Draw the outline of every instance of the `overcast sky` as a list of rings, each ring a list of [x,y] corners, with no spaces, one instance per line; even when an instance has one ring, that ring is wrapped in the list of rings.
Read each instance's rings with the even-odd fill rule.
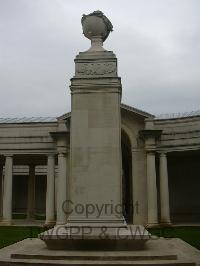
[[[97,0],[0,0],[0,117],[43,116],[58,116],[70,110],[70,93],[69,89],[70,79],[74,74],[74,58],[78,52],[87,50],[91,43],[82,35],[81,20],[82,14],[87,14],[95,10],[101,10],[112,22],[114,30],[106,41],[104,47],[109,50],[113,50],[118,59],[119,74],[122,78],[123,92],[122,102],[155,114],[190,111],[200,109],[200,0],[194,0]]]

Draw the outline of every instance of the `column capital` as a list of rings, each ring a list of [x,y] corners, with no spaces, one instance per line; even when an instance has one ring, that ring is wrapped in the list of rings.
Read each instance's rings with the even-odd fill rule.
[[[65,157],[66,156],[66,152],[63,151],[58,153],[58,157]]]
[[[155,155],[156,153],[156,151],[151,149],[152,150],[146,150],[146,153],[149,155]]]
[[[133,148],[131,149],[132,153],[141,152],[143,152],[145,150],[141,148]]]
[[[69,147],[63,147],[61,148],[62,147],[58,148],[58,157],[61,153],[62,154],[65,156],[69,153],[70,150]]]
[[[4,157],[12,157],[12,159],[14,155],[12,154],[4,154]]]
[[[167,157],[167,152],[159,152],[159,156],[162,157]]]
[[[53,153],[49,153],[45,155],[49,158],[55,158],[55,154]]]

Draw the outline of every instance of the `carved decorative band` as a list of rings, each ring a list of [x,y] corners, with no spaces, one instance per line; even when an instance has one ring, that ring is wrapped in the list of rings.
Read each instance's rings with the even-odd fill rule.
[[[81,63],[76,65],[76,74],[79,75],[87,76],[89,75],[93,76],[93,75],[97,76],[112,75],[117,75],[117,71],[116,64],[114,63]]]
[[[81,90],[77,90],[70,93],[73,94],[82,94],[97,93],[103,93],[101,92],[108,94],[113,93],[117,94],[115,93],[121,94],[121,91],[117,90],[113,91],[105,91],[91,90],[85,91]]]

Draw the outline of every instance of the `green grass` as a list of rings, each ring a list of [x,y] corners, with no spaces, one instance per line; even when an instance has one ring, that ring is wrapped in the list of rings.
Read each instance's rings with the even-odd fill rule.
[[[26,219],[27,218],[27,214],[23,213],[13,213],[12,216],[13,219]],[[45,220],[46,216],[43,214],[34,214],[34,219],[37,220]]]
[[[44,221],[46,217],[45,215],[41,214],[35,214],[34,217],[36,220],[43,220]]]
[[[160,237],[171,238],[179,238],[190,244],[198,249],[200,249],[200,227],[170,227],[166,228],[160,228],[148,229],[148,231],[152,234]]]
[[[10,245],[26,238],[33,238],[39,236],[37,235],[46,229],[39,227],[27,227],[5,226],[1,226],[0,229],[0,248]]]

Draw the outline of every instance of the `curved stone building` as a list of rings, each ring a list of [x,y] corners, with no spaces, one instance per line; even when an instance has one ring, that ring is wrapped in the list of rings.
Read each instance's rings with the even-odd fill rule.
[[[196,224],[200,222],[200,199],[199,195],[200,179],[200,113],[180,114],[156,117],[148,113],[121,103],[121,145],[123,182],[123,212],[127,222],[131,224],[141,224],[149,226],[176,224]],[[61,180],[67,177],[67,183],[69,179],[70,123],[70,112],[57,118],[42,118],[0,119],[0,210],[1,224],[15,224],[20,222],[25,223],[38,221],[51,225],[56,223],[61,224],[66,222],[59,213],[57,201],[61,202],[67,200],[62,198],[62,194],[57,192],[62,185]],[[68,189],[68,185],[66,185],[66,193]]]

